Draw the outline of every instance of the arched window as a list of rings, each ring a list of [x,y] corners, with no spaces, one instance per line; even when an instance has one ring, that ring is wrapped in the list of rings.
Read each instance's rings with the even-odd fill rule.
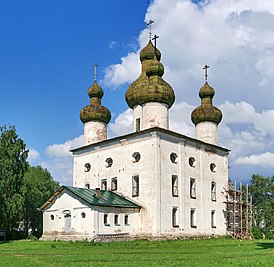
[[[124,220],[125,225],[129,225],[129,215],[125,215],[124,219],[125,221]]]

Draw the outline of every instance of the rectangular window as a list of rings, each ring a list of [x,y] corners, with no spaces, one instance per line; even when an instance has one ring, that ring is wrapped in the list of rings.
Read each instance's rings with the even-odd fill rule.
[[[136,121],[136,132],[140,131],[140,118],[137,118]]]
[[[172,209],[172,226],[175,227],[179,227],[179,223],[177,222],[179,222],[178,217],[178,208],[176,207]]]
[[[104,214],[104,225],[109,225],[108,220],[108,214]]]
[[[112,178],[111,181],[111,190],[113,191],[117,190],[117,178],[115,177],[116,178]]]
[[[136,175],[132,177],[132,196],[134,197],[139,196],[139,175]]]
[[[101,179],[101,190],[107,190],[107,179],[103,179],[102,181]]]
[[[191,209],[190,212],[190,225],[192,228],[196,228],[197,227],[196,224],[196,216],[195,211],[196,213],[195,209]]]
[[[119,216],[116,214],[114,217],[114,223],[115,225],[119,225]]]
[[[129,224],[129,215],[125,215],[124,220],[125,225],[128,226]]]
[[[216,228],[216,212],[217,211],[213,210],[211,212],[211,226],[212,228]]]
[[[211,199],[212,201],[216,201],[216,184],[217,183],[213,182],[211,184]]]
[[[176,175],[172,175],[172,196],[174,197],[178,197],[178,176]]]
[[[192,198],[196,198],[196,182],[194,178],[190,178],[190,197]]]

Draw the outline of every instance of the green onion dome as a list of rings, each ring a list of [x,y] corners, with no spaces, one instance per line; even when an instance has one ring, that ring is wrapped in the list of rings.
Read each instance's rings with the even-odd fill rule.
[[[204,86],[200,88],[199,95],[200,99],[201,97],[201,105],[193,110],[192,114],[191,115],[191,119],[192,121],[195,125],[201,122],[209,121],[218,124],[221,122],[222,118],[222,114],[221,110],[214,106],[213,106],[212,102],[213,96],[214,98],[215,93],[214,89],[206,82]]]
[[[164,67],[155,57],[153,61],[151,62],[146,71],[146,74],[149,80],[149,83],[147,87],[145,87],[141,88],[140,92],[139,101],[140,105],[142,105],[148,102],[158,102],[167,104],[169,109],[173,104],[175,99],[175,97],[174,92],[172,88],[166,81],[162,79],[162,77],[164,73]]]
[[[102,89],[97,83],[98,82],[94,81],[94,84],[88,88],[88,92],[90,99],[90,104],[82,109],[80,113],[80,118],[83,123],[89,122],[92,121],[99,121],[108,124],[111,118],[111,114],[109,110],[105,107],[101,105],[101,98],[103,97],[104,93]]]
[[[140,52],[140,60],[141,62],[145,60],[153,60],[155,55],[156,55],[157,60],[160,61],[161,57],[161,53],[152,43],[150,39],[146,47],[143,48]]]
[[[133,108],[134,106],[141,105],[148,102],[159,102],[166,103],[170,108],[174,102],[175,98],[173,90],[170,85],[161,78],[164,73],[164,69],[163,65],[159,62],[161,55],[160,51],[152,44],[150,39],[147,46],[141,50],[140,54],[140,58],[142,66],[142,72],[140,76],[129,86],[126,92],[125,98],[127,103],[130,108]],[[157,78],[151,78],[151,82],[148,76],[155,77]],[[152,84],[155,82],[154,86]]]

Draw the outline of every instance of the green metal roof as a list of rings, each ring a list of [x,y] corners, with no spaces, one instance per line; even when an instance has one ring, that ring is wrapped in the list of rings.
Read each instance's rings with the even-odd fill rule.
[[[44,209],[53,202],[55,198],[65,190],[69,191],[80,198],[88,203],[93,206],[117,207],[126,208],[140,208],[142,207],[125,198],[111,191],[104,190],[100,190],[100,197],[96,197],[96,191],[95,189],[91,189],[74,187],[66,186],[62,186],[40,209],[42,210]]]

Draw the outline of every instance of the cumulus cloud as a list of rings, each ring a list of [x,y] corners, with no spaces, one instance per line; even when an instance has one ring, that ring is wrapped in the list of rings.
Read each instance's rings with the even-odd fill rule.
[[[56,144],[50,145],[46,148],[46,152],[50,158],[58,158],[71,157],[71,153],[70,150],[84,145],[84,136],[82,135],[73,139],[69,140],[62,144]]]
[[[41,162],[41,166],[48,169],[56,180],[60,182],[61,184],[70,185],[72,184],[73,164],[73,159],[72,154],[70,150],[84,145],[84,139],[83,135],[75,138],[67,141],[61,144],[56,144],[50,145],[45,149],[48,159]]]
[[[131,109],[127,109],[126,111],[122,113],[116,118],[114,122],[109,124],[109,137],[113,137],[123,135],[131,132],[132,130],[132,125],[133,113]]]
[[[30,148],[29,151],[28,156],[28,160],[31,165],[33,165],[39,160],[40,156],[40,155],[38,151],[32,148]]]
[[[235,161],[235,164],[240,164],[255,165],[260,166],[266,168],[274,168],[274,153],[268,152],[266,152],[261,154],[255,155],[253,154],[249,156],[245,157],[241,157]]]

